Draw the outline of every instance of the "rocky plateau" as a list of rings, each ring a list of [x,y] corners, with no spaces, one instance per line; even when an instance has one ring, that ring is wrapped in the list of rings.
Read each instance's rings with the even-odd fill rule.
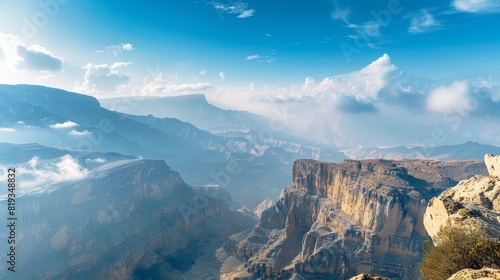
[[[446,189],[476,174],[487,174],[484,163],[476,161],[453,161],[443,162],[428,160],[347,160],[341,163],[328,163],[309,160],[297,160],[293,168],[292,185],[285,188],[276,203],[262,212],[259,222],[252,230],[234,235],[217,252],[218,259],[225,261],[221,269],[221,279],[348,279],[360,274],[369,274],[395,279],[419,279],[418,265],[421,259],[421,246],[427,235],[422,219],[429,200]]]

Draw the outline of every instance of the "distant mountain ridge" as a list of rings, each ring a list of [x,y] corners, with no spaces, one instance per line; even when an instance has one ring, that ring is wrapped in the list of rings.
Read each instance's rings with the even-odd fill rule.
[[[19,144],[36,143],[61,149],[112,152],[150,159],[165,160],[183,175],[191,185],[222,185],[233,195],[235,201],[247,203],[252,208],[266,198],[276,198],[280,192],[275,186],[287,184],[289,179],[287,175],[290,165],[299,157],[339,160],[344,159],[344,155],[331,149],[311,148],[293,144],[274,145],[273,143],[262,143],[255,140],[260,130],[251,132],[255,135],[249,138],[239,135],[216,135],[174,118],[158,118],[151,115],[145,116],[138,116],[110,111],[100,106],[99,101],[93,97],[41,86],[25,85],[0,85],[0,129],[0,141]],[[196,101],[204,102],[198,95]]]
[[[463,144],[430,147],[426,146],[422,147],[411,147],[401,146],[390,148],[385,148],[369,147],[343,151],[347,156],[353,159],[374,159],[378,158],[387,159],[425,159],[448,160],[482,160],[485,154],[491,153],[494,154],[500,154],[500,147],[470,141]]]

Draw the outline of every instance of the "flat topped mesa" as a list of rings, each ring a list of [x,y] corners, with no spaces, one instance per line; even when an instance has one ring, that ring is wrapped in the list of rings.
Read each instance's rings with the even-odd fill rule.
[[[500,177],[500,156],[490,155],[492,154],[486,154],[484,159],[488,172],[490,176],[499,177]]]

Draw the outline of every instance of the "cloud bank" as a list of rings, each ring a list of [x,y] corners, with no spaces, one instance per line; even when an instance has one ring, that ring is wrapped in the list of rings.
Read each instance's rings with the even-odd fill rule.
[[[212,88],[211,84],[207,83],[184,83],[178,84],[175,78],[173,79],[164,73],[160,73],[158,77],[155,78],[150,82],[143,87],[142,93],[149,95],[159,94],[182,93],[191,93],[206,90]],[[204,75],[207,71],[199,73]]]
[[[25,45],[18,37],[8,34],[0,33],[0,47],[3,52],[4,60],[9,67],[14,70],[23,70],[43,72],[57,72],[62,70],[63,68],[64,59],[41,45]]]
[[[19,179],[19,183],[16,189],[18,195],[22,195],[39,192],[52,191],[51,186],[60,183],[70,181],[83,179],[89,175],[89,171],[80,165],[78,161],[70,155],[68,154],[58,158],[47,160],[41,160],[37,157],[33,157],[30,161],[20,165],[16,169]],[[6,174],[6,168],[1,166],[0,167],[0,173]]]

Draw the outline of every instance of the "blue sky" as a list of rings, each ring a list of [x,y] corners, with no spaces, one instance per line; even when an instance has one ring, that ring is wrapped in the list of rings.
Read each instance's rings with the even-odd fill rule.
[[[500,0],[457,0],[435,1],[391,0],[386,1],[334,0],[297,1],[269,0],[241,1],[237,0],[101,1],[57,0],[24,1],[0,0],[0,83],[14,84],[23,83],[51,86],[104,98],[120,96],[158,96],[205,93],[209,101],[221,107],[246,110],[272,116],[278,110],[282,114],[293,114],[290,125],[321,142],[344,146],[346,141],[336,142],[339,137],[352,144],[390,145],[400,143],[420,143],[420,135],[432,135],[436,129],[443,129],[456,143],[465,140],[479,140],[490,143],[500,143],[500,29]],[[374,129],[394,132],[377,135],[366,132]]]
[[[335,0],[295,1],[273,0],[239,1],[233,0],[103,1],[53,0],[27,1],[1,0],[0,5],[0,83],[23,83],[47,85],[101,97],[136,95],[173,95],[205,92],[209,99],[222,106],[252,110],[258,104],[272,105],[285,102],[320,102],[318,98],[328,97],[334,101],[336,111],[378,111],[386,105],[419,96],[423,111],[441,108],[428,102],[448,103],[458,96],[442,94],[441,98],[430,98],[441,87],[455,89],[455,81],[466,83],[466,93],[460,95],[465,98],[484,88],[496,103],[500,73],[500,0],[463,0],[429,1],[394,0],[385,1]],[[402,94],[399,98],[383,99],[380,90],[389,88]]]
[[[409,74],[439,79],[471,75],[477,72],[497,70],[500,60],[499,1],[483,0],[429,1],[323,1],[207,1],[203,0],[135,1],[88,1],[66,0],[21,1],[3,0],[0,5],[0,32],[14,36],[25,46],[39,45],[62,61],[61,69],[31,70],[27,65],[21,74],[16,72],[14,82],[36,82],[76,90],[75,83],[83,83],[87,65],[111,65],[117,62],[128,62],[127,66],[121,66],[109,71],[129,77],[117,81],[128,82],[122,86],[132,85],[148,75],[146,68],[158,69],[178,84],[209,84],[213,86],[240,86],[256,83],[270,85],[286,85],[302,82],[306,76],[320,79],[357,70],[387,53],[399,68]],[[111,95],[109,87],[104,90],[96,89],[96,93]],[[7,84],[12,77],[3,75],[2,82]],[[128,50],[122,50],[121,45],[133,46]],[[219,76],[224,71],[224,82]]]

